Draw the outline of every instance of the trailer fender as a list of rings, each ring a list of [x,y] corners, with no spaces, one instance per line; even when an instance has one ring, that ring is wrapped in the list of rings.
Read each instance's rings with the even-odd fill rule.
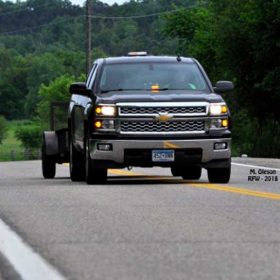
[[[57,155],[59,154],[59,150],[58,137],[55,131],[45,131],[43,134],[43,140],[46,147],[46,155]]]

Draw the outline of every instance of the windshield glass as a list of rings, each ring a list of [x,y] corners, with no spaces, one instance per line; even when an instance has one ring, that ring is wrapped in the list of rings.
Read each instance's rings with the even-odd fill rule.
[[[199,91],[210,92],[204,78],[196,64],[184,63],[128,63],[126,64],[108,64],[104,66],[100,82],[100,88],[101,92],[131,90],[182,90]]]

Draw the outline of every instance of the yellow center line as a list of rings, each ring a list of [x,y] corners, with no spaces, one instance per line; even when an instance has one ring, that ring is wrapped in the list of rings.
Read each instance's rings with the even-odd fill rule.
[[[231,186],[227,186],[215,184],[201,183],[192,183],[190,184],[186,184],[192,186],[192,187],[203,188],[214,190],[222,191],[226,192],[239,194],[243,195],[252,196],[263,198],[266,198],[276,200],[280,200],[280,194],[267,192],[257,191]]]
[[[110,169],[107,171],[111,174],[116,175],[134,176],[142,176],[145,174],[142,174],[134,172],[128,170],[118,169]]]
[[[261,191],[257,191],[249,189],[241,188],[233,186],[228,186],[218,184],[202,183],[195,183],[191,182],[187,183],[186,181],[182,180],[176,179],[170,176],[170,181],[168,177],[169,176],[155,176],[149,175],[145,176],[145,174],[141,173],[136,173],[132,171],[120,170],[114,169],[112,169],[108,172],[115,175],[136,176],[144,176],[145,179],[152,180],[163,180],[167,180],[171,183],[175,183],[181,182],[187,186],[197,188],[202,188],[219,191],[238,194],[243,195],[269,199],[276,200],[280,200],[280,194],[276,193],[265,192]]]

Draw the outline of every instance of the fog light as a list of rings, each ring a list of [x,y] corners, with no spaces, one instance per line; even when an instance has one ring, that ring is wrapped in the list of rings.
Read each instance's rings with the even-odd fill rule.
[[[103,144],[97,144],[97,149],[101,151],[112,151],[112,144],[108,144],[104,143],[105,144],[101,143]]]
[[[227,149],[227,143],[226,142],[222,142],[220,143],[215,143],[214,146],[215,151],[216,150],[220,150]]]

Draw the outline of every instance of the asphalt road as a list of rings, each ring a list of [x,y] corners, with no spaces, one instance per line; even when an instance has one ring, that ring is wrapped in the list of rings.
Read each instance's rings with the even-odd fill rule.
[[[235,159],[240,165],[233,165],[232,180],[228,185],[209,184],[204,173],[199,182],[188,182],[171,176],[169,169],[157,168],[150,169],[116,170],[111,172],[108,185],[89,186],[84,183],[74,183],[69,180],[68,166],[58,166],[57,179],[45,180],[41,177],[40,161],[0,163],[0,218],[44,259],[64,275],[66,279],[129,279],[169,279],[280,279],[280,160]],[[19,279],[18,275],[0,251],[0,279]],[[264,172],[262,168],[256,168],[245,164],[278,168],[275,174],[257,174]],[[250,181],[253,176],[260,176],[259,181]]]

